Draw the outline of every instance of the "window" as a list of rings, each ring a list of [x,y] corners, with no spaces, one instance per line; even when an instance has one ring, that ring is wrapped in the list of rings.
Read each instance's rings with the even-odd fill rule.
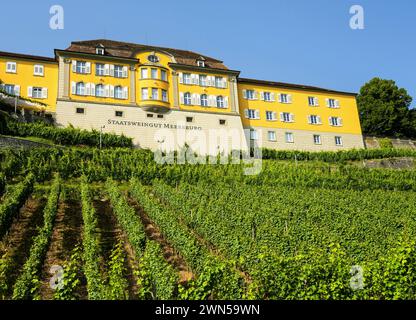
[[[188,92],[184,94],[184,104],[187,105],[191,105],[192,103],[191,94]]]
[[[219,122],[220,125],[226,125],[226,120],[220,119]]]
[[[246,93],[246,97],[248,100],[252,100],[255,99],[255,94],[254,90],[247,90]]]
[[[34,75],[37,76],[44,76],[44,66],[42,65],[35,65],[34,68]]]
[[[161,80],[166,81],[167,81],[167,72],[165,70],[161,70]]]
[[[286,132],[285,135],[285,139],[286,143],[294,143],[294,137],[293,133],[289,132]]]
[[[258,140],[258,132],[256,130],[252,129],[250,131],[250,139],[253,140]]]
[[[199,82],[200,86],[207,86],[207,76],[205,75],[199,75]]]
[[[222,108],[226,107],[224,105],[224,97],[222,96],[217,96],[217,106],[218,108]]]
[[[274,112],[270,111],[266,111],[266,120],[271,121],[275,120]]]
[[[148,77],[148,69],[146,68],[142,68],[141,71],[141,79],[147,79]]]
[[[168,97],[167,90],[162,89],[162,101],[166,102],[168,101]]]
[[[284,112],[282,113],[281,114],[281,118],[282,122],[292,122],[292,117],[290,113]]]
[[[198,67],[205,67],[205,62],[202,60],[197,60],[197,63]]]
[[[268,140],[271,141],[275,141],[277,140],[276,136],[276,132],[274,131],[268,131]]]
[[[105,65],[100,63],[97,63],[96,66],[96,75],[99,76],[104,76],[105,74]]]
[[[158,78],[157,75],[157,71],[159,71],[155,68],[151,68],[151,77],[152,79],[156,79]]]
[[[342,126],[342,119],[338,117],[330,117],[329,120],[331,126]]]
[[[114,68],[114,77],[119,78],[123,78],[123,66],[119,65],[115,65]]]
[[[327,106],[331,108],[338,108],[339,106],[339,101],[334,99],[327,99]]]
[[[200,98],[201,98],[201,106],[207,107],[208,105],[208,98],[206,94],[202,94]]]
[[[157,100],[159,99],[158,94],[158,89],[156,88],[152,88],[152,95],[151,99],[153,100]]]
[[[221,77],[215,77],[215,86],[218,88],[225,88],[225,82],[223,78]]]
[[[76,85],[76,95],[85,95],[85,86],[83,82],[78,82]]]
[[[151,63],[155,63],[159,62],[159,58],[155,55],[149,55],[148,57],[148,61],[153,62]]]
[[[193,122],[193,117],[186,117],[186,122],[190,123]]]
[[[123,99],[123,88],[121,86],[117,86],[114,88],[114,92],[115,96],[113,96],[117,99]]]
[[[149,114],[148,112],[147,117],[148,118],[153,118],[153,114]]]
[[[319,124],[321,123],[320,119],[321,118],[316,115],[310,115],[309,118],[309,123],[312,124]]]
[[[338,136],[336,136],[335,139],[335,145],[338,146],[342,146],[343,144],[342,137]]]
[[[184,73],[183,76],[183,83],[186,84],[191,84],[191,74],[188,73]]]
[[[15,87],[14,85],[6,84],[4,87],[4,91],[9,94],[14,95],[15,93]]]
[[[308,100],[309,106],[318,106],[318,99],[314,97],[308,97]]]
[[[252,109],[248,109],[248,118],[251,119],[256,119],[256,110]]]
[[[99,55],[104,55],[105,53],[105,49],[100,47],[96,48],[96,54]]]
[[[289,103],[289,95],[287,94],[280,94],[280,102],[283,103]]]
[[[102,84],[98,84],[95,89],[96,98],[97,97],[103,97],[105,96],[104,91],[104,86]]]
[[[160,114],[159,115],[158,113],[157,118],[162,119],[164,118],[164,116]]]
[[[9,73],[16,73],[17,71],[17,66],[16,62],[7,62],[6,65],[6,72]]]
[[[84,114],[85,113],[85,109],[83,108],[76,108],[76,113],[79,114]]]
[[[82,74],[86,74],[87,72],[87,63],[82,61],[77,61],[76,64],[76,73]]]
[[[123,112],[121,111],[115,111],[115,116],[118,117],[123,117]]]
[[[271,97],[271,93],[269,92],[264,92],[264,101],[271,101],[272,100]]]
[[[319,135],[313,135],[313,140],[315,145],[321,145],[321,136]]]
[[[148,92],[148,88],[142,88],[142,100],[147,100],[149,99]]]

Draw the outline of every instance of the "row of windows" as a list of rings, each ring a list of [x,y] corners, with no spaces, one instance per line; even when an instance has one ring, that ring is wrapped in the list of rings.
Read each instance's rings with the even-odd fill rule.
[[[149,68],[141,68],[140,73],[141,71],[141,79],[156,79],[164,81],[168,81],[167,76],[167,71],[162,69],[160,69],[160,75],[159,73],[159,69],[155,68],[150,68],[150,74],[149,72]]]
[[[227,88],[227,79],[223,77],[215,76],[209,76],[201,74],[181,73],[179,73],[179,83],[183,84],[192,85],[197,85],[205,87]]]
[[[106,98],[124,99],[128,99],[128,87],[118,86],[107,85],[90,83],[78,82],[79,83],[72,82],[72,91],[71,89],[72,94],[82,96],[92,96]]]
[[[184,93],[180,92],[180,100],[181,104],[186,105],[195,105],[205,107],[207,107],[228,108],[228,97],[203,94],[199,95],[200,94],[192,94],[188,92]]]
[[[166,102],[168,102],[168,94],[167,90],[161,89],[161,95],[159,95],[159,89],[157,88],[142,88],[141,91],[142,100],[160,100]]]
[[[286,132],[285,135],[285,142],[288,143],[294,143],[295,141],[294,137],[294,133],[290,132]],[[276,133],[275,131],[268,131],[267,134],[268,141],[275,142],[277,142],[277,138]],[[315,145],[322,145],[322,140],[321,135],[315,134],[312,136],[312,140]],[[253,140],[258,140],[259,138],[259,134],[257,130],[251,130],[250,133],[250,139]],[[338,136],[334,136],[334,141],[336,146],[342,146],[343,142],[342,137]]]
[[[260,111],[253,109],[244,109],[245,118],[252,120],[260,120]],[[295,116],[293,113],[285,112],[279,112],[281,122],[286,122],[290,123],[295,122]],[[320,116],[316,115],[308,115],[307,119],[309,124],[319,125],[322,124],[322,120]],[[331,116],[329,119],[329,124],[332,126],[342,126],[343,124],[342,118],[338,117]],[[277,112],[270,111],[266,111],[266,121],[277,121]]]
[[[95,76],[110,76],[118,78],[128,78],[128,68],[127,66],[107,64],[99,63],[95,63]],[[80,74],[91,74],[91,62],[72,60],[72,72]]]
[[[44,65],[40,65],[38,64],[33,66],[33,75],[36,76],[44,76]],[[6,62],[6,72],[9,73],[17,73],[17,63],[15,62]]]
[[[243,98],[247,100],[259,100],[259,92],[252,90],[243,90]],[[277,94],[277,99],[279,103],[289,104],[293,103],[293,96],[290,94],[279,93],[281,94]],[[276,94],[272,92],[260,92],[260,100],[268,102],[276,102]],[[339,100],[333,99],[328,97],[325,101],[327,107],[334,108],[339,108],[340,104]],[[309,96],[308,99],[308,105],[314,107],[319,106],[319,100],[317,97]]]
[[[30,98],[43,99],[47,99],[48,95],[48,88],[42,87],[38,87],[28,86],[27,91],[27,96]],[[0,89],[11,95],[21,96],[20,95],[20,87],[19,85],[7,84],[0,84]]]
[[[85,108],[79,107],[78,106],[75,110],[76,113],[79,114],[84,114],[86,113]],[[122,117],[124,116],[124,112],[122,111],[115,111],[115,117]],[[187,123],[191,123],[194,122],[194,117],[186,117],[186,121]],[[219,119],[219,125],[226,125],[226,120],[224,119]],[[154,114],[152,113],[147,113],[146,116],[148,118],[154,118]],[[165,116],[161,114],[157,114],[157,118],[159,119],[163,119],[164,117]]]

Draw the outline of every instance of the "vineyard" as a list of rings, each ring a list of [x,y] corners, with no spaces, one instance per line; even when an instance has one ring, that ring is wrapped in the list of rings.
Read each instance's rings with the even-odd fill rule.
[[[153,154],[146,151],[120,149],[58,148],[60,149],[0,150],[0,299],[108,300],[175,299],[181,300],[233,299],[416,299],[416,169],[369,169],[349,161],[394,156],[398,151],[358,151],[316,154],[285,152],[266,154],[261,173],[253,176],[244,175],[244,165],[158,165],[153,160]]]

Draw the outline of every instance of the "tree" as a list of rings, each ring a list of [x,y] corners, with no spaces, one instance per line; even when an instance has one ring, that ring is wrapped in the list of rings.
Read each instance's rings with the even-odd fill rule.
[[[361,120],[362,129],[365,134],[386,136],[403,137],[412,137],[415,133],[415,116],[414,111],[410,109],[412,98],[405,89],[399,88],[393,80],[387,80],[378,78],[374,78],[362,87],[357,98],[358,107]]]

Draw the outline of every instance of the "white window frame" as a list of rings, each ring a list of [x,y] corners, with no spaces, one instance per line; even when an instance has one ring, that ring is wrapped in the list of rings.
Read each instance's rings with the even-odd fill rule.
[[[208,80],[206,75],[204,75],[200,74],[199,77],[199,85],[204,87],[208,86]]]
[[[44,65],[42,65],[36,64],[38,65],[34,65],[34,76],[44,76]]]
[[[200,67],[205,67],[205,62],[201,60],[197,60],[197,66]]]
[[[83,61],[77,61],[76,64],[76,73],[79,74],[87,74],[87,62]]]
[[[272,111],[266,111],[266,120],[268,121],[272,121],[274,120],[273,113]]]
[[[6,65],[6,73],[17,73],[17,63],[15,62],[7,62]]]
[[[159,100],[159,97],[158,88],[150,88],[152,89],[151,94],[151,100]]]
[[[318,106],[318,99],[316,97],[310,96],[308,98],[308,102],[309,106],[314,107]]]
[[[141,91],[142,100],[149,100],[149,88],[142,88]]]
[[[256,110],[254,109],[248,109],[247,112],[248,116],[248,120],[249,119],[255,120],[256,118]]]
[[[341,136],[335,136],[335,145],[338,146],[343,146],[343,140]]]
[[[114,77],[117,78],[123,78],[123,66],[121,65],[115,65],[114,68]]]
[[[5,92],[12,95],[15,95],[15,88],[16,86],[12,84],[3,84],[2,87]]]
[[[161,70],[161,80],[163,81],[167,81],[167,71],[165,70]]]
[[[192,97],[191,93],[187,92],[184,95],[184,105],[192,105]]]
[[[123,87],[121,86],[115,86],[114,91],[114,98],[117,99],[123,99]]]
[[[249,89],[250,90],[246,90],[246,94],[247,100],[254,100],[255,98],[255,90]]]
[[[148,72],[148,68],[141,68],[141,79],[148,79],[149,74]]]
[[[225,106],[224,101],[224,97],[222,96],[217,96],[216,101],[217,108],[224,108]]]
[[[76,85],[76,89],[75,94],[80,96],[84,96],[86,92],[85,92],[86,90],[85,83],[81,82],[77,82]],[[81,88],[81,84],[82,86],[82,91]],[[81,90],[78,90],[79,89]]]
[[[189,73],[183,73],[183,84],[185,84],[190,85],[192,82],[191,78],[191,74]]]
[[[313,136],[313,140],[315,145],[322,145],[322,142],[321,135],[315,134]]]
[[[288,123],[292,122],[291,121],[291,114],[288,112],[284,112],[282,113],[283,121],[283,122]]]
[[[42,99],[43,97],[43,88],[41,87],[33,87],[32,90],[32,98],[37,99]]]
[[[168,100],[168,94],[167,90],[163,89],[161,90],[162,94],[162,101],[167,102]]]
[[[285,142],[288,143],[294,143],[294,134],[291,132],[285,132]]]
[[[95,96],[98,97],[105,97],[105,89],[103,84],[98,84],[97,86],[96,84],[95,91]],[[101,87],[101,91],[100,89]]]
[[[96,48],[96,54],[99,55],[104,55],[105,53],[105,49],[103,48]]]
[[[258,140],[258,131],[254,129],[251,129],[250,132],[250,140]]]
[[[277,140],[276,132],[274,131],[268,131],[268,140],[274,142],[278,141]]]
[[[208,107],[209,103],[208,102],[208,95],[206,94],[201,94],[200,99],[200,105],[203,107]]]
[[[158,71],[157,73],[158,69],[156,68],[151,68],[150,74],[151,78],[152,79],[158,79]]]
[[[339,127],[342,126],[341,122],[341,118],[339,117],[332,117],[331,115],[330,120],[330,125],[335,127]]]
[[[105,64],[100,63],[96,63],[96,76],[105,76]]]

